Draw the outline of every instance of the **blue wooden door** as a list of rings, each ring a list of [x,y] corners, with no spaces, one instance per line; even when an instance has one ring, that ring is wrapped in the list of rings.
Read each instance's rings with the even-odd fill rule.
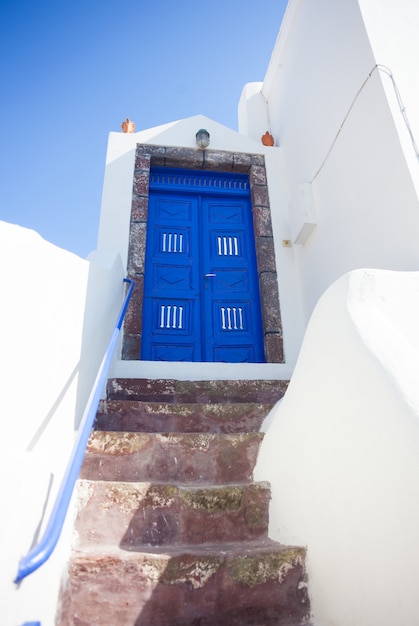
[[[248,179],[245,175],[214,174],[154,168],[151,173],[147,232],[141,358],[147,360],[180,361],[260,362],[264,360],[255,249]]]

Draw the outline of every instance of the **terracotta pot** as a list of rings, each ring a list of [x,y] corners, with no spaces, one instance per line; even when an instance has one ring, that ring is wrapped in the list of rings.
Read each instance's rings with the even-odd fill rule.
[[[126,118],[126,119],[122,124],[121,126],[124,133],[134,133],[135,129],[135,125],[133,121],[132,121],[128,118]]]
[[[270,131],[266,131],[264,135],[262,135],[261,140],[263,145],[268,146],[274,146],[274,139],[272,135],[268,132]]]

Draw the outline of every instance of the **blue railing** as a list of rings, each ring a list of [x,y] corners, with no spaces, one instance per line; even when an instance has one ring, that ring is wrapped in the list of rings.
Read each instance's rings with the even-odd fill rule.
[[[85,409],[82,418],[75,443],[52,510],[44,533],[40,541],[34,547],[19,563],[18,572],[14,582],[18,583],[41,566],[51,555],[60,537],[76,481],[80,471],[89,437],[92,429],[102,390],[105,384],[107,374],[134,286],[134,281],[124,277],[124,281],[130,284],[116,324],[100,366]]]

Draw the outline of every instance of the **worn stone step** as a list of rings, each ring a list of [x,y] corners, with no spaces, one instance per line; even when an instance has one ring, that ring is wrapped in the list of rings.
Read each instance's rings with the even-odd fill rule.
[[[75,527],[78,539],[76,547],[113,544],[128,549],[144,546],[193,545],[211,543],[256,540],[267,536],[270,489],[267,483],[199,487],[131,482],[105,482],[80,480],[77,487],[78,511]]]
[[[250,402],[263,403],[274,403],[283,397],[289,382],[285,380],[242,380],[226,381],[222,380],[212,381],[186,381],[159,379],[128,379],[114,378],[107,381],[107,399],[120,400],[127,399],[144,401],[172,403],[246,403]]]
[[[81,472],[79,477],[91,480],[133,481],[148,482],[167,482],[209,484],[236,483],[247,482],[251,479],[260,444],[263,437],[262,433],[215,434],[211,433],[145,433],[93,431],[89,440]]]
[[[110,548],[106,550],[95,548],[88,552],[74,555],[69,567],[66,590],[62,598],[61,611],[57,622],[60,626],[89,625],[114,626],[118,625],[153,626],[282,626],[304,622],[309,610],[304,562],[305,552],[303,548],[285,547],[267,540],[263,542],[247,542],[222,546],[208,546],[204,548],[174,549],[156,552],[151,549],[139,552]]]
[[[219,403],[180,403],[144,402],[136,400],[102,400],[99,405],[94,429],[112,431],[151,432],[209,432],[216,433],[259,432],[263,421],[274,404],[248,403],[233,404]]]
[[[288,381],[189,381],[130,379],[111,379],[107,386],[107,399],[100,403],[94,430],[90,437],[78,485],[78,511],[75,526],[75,540],[69,565],[68,576],[64,576],[57,625],[68,626],[299,626],[307,622],[309,614],[304,548],[284,547],[267,539],[269,492],[268,484],[250,482],[263,434],[259,432],[263,420],[275,402],[283,397]]]

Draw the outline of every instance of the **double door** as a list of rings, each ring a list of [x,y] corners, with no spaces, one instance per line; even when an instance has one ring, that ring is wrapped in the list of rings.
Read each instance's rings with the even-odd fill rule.
[[[153,183],[150,190],[146,248],[142,343],[141,359],[157,361],[260,362],[264,360],[258,283],[250,198],[247,185],[237,185],[234,181],[242,177],[223,175],[204,175],[192,172],[190,178],[163,177],[164,183]],[[161,180],[155,175],[153,181]]]

